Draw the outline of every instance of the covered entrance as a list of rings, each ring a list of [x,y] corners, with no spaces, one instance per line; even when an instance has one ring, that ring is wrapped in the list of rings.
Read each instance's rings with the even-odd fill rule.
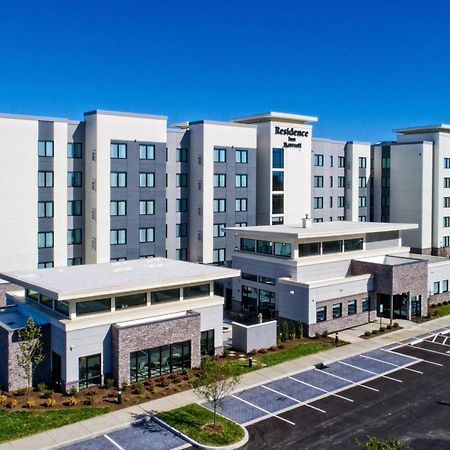
[[[378,317],[390,318],[395,319],[403,319],[408,320],[409,298],[409,294],[393,295],[381,294],[377,294],[377,307]],[[390,315],[392,310],[392,316]]]

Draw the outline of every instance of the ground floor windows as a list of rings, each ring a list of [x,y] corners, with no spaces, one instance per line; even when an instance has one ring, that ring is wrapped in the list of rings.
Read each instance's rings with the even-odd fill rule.
[[[317,307],[316,312],[316,322],[319,322],[326,321],[327,317],[326,312],[326,306],[321,306],[323,307]]]
[[[369,297],[364,297],[362,300],[362,311],[365,312],[369,310],[370,306],[370,304]]]
[[[152,377],[155,377],[177,371],[190,368],[191,364],[191,341],[185,341],[168,345],[132,352],[130,354],[130,382],[142,381]]]
[[[215,346],[214,339],[214,329],[210,329],[212,330],[201,331],[201,355],[203,356],[210,355],[214,355]]]
[[[357,313],[357,301],[355,300],[351,300],[347,302],[348,315],[353,315]]]
[[[79,389],[84,389],[101,384],[101,354],[94,354],[96,355],[85,356],[79,358]]]
[[[338,304],[333,304],[332,309],[332,313],[333,319],[334,319],[342,317],[342,303],[336,303]]]
[[[415,296],[411,296],[410,299],[411,313],[411,317],[420,317],[421,315],[421,295],[417,295]]]

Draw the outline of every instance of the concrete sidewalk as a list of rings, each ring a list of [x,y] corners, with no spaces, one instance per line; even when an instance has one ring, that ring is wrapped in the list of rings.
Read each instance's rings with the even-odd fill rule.
[[[0,450],[30,450],[51,449],[88,439],[125,427],[152,411],[165,411],[200,400],[192,391],[185,391],[160,399],[151,401],[93,418],[6,443],[0,445]],[[431,332],[437,329],[450,326],[450,315],[420,324],[406,322],[407,327],[400,330],[366,340],[358,338],[365,331],[357,330],[352,335],[350,330],[338,333],[340,338],[351,341],[351,344],[318,353],[282,363],[278,365],[262,369],[243,375],[237,391],[243,390],[248,388],[291,375],[300,371],[309,369],[317,363],[328,363],[403,340]],[[368,324],[369,329],[376,328],[376,324]]]

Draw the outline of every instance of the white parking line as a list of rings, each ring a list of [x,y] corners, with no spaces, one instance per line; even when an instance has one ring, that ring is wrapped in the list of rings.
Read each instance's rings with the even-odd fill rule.
[[[339,361],[337,362],[341,364],[370,374],[388,379],[399,383],[403,383],[403,381],[386,375],[381,374],[356,366],[346,363],[342,361]]]
[[[446,338],[443,343],[437,342],[434,341],[436,340],[430,341],[426,341],[424,342],[429,342],[436,345],[440,345],[448,347],[450,347],[450,345],[449,345],[445,343],[448,338]]]
[[[435,341],[440,334],[438,332],[434,337],[431,342],[435,342]]]
[[[414,346],[415,349],[417,349],[433,353],[438,354],[443,356],[447,356],[450,357],[450,355],[445,353],[440,352],[435,350],[428,349],[423,347],[418,347]],[[444,366],[441,364],[435,363],[433,364],[439,364],[437,365]],[[426,361],[429,362],[431,361]]]
[[[306,406],[316,410],[323,413],[326,413],[326,411],[309,404],[299,400],[295,398],[281,392],[268,387],[269,386],[261,385],[262,388],[266,389],[275,393],[283,396],[289,399],[298,403],[298,404]]]
[[[396,367],[397,367],[400,369],[407,370],[415,373],[422,374],[423,374],[423,372],[415,369],[411,369],[410,367],[407,367],[389,362],[362,354],[361,353],[360,357],[362,357],[386,364]]]
[[[278,418],[278,419],[288,423],[294,426],[295,426],[295,423],[288,420],[275,414],[268,411],[241,398],[236,396],[237,395],[232,394],[231,397],[232,397],[261,411],[272,417]]]
[[[305,382],[294,378],[292,377],[287,377],[290,379],[296,382],[300,383],[318,390],[329,394],[350,402],[354,402],[354,400],[332,392],[318,387],[316,386]]]
[[[367,386],[364,384],[362,384],[368,381],[366,380],[361,381],[363,382],[355,382],[351,380],[334,374],[315,368],[314,370],[316,370],[320,371],[320,372],[328,375],[342,380],[350,383],[355,386],[359,386],[363,388],[377,392],[379,392],[379,390],[375,388],[368,386]]]
[[[107,435],[106,434],[104,435],[103,436],[117,448],[120,450],[124,450],[125,449],[118,444],[111,438]]]
[[[381,349],[382,350],[390,353],[396,355],[401,354],[399,355],[405,356],[409,358],[418,362],[422,362],[438,366],[443,367],[443,364],[442,364],[432,361],[427,360],[420,358],[413,357],[409,355],[402,353],[398,353],[387,350]],[[421,348],[419,347],[414,347],[411,343],[407,345],[413,346],[413,348]],[[403,347],[405,346],[401,346],[399,348]]]

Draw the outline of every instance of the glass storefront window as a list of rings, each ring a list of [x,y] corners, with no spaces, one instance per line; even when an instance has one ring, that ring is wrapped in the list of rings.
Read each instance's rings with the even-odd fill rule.
[[[84,389],[101,384],[101,354],[94,354],[96,355],[85,356],[79,358],[79,389]]]
[[[291,244],[287,243],[284,243],[274,242],[274,255],[276,256],[287,257],[291,257],[292,255]]]
[[[184,300],[193,298],[209,296],[210,292],[210,285],[208,284],[201,284],[203,285],[198,285],[194,286],[184,287],[183,292],[183,298]]]
[[[201,333],[201,354],[202,356],[207,355],[214,355],[215,346],[214,343],[214,329],[203,331]]]
[[[333,318],[334,319],[336,319],[342,317],[342,303],[336,303],[338,304],[333,304],[332,308]]]
[[[326,321],[326,306],[322,306],[324,307],[317,307],[316,312],[316,322],[319,322]]]
[[[252,287],[246,286],[242,286],[241,303],[241,307],[243,311],[246,311],[256,313],[257,311],[257,289]]]
[[[242,238],[240,240],[240,248],[242,251],[255,252],[255,241],[254,239]]]
[[[299,244],[299,256],[302,257],[312,256],[316,255],[320,255],[320,243],[318,242],[313,242],[311,243]]]
[[[369,310],[370,304],[369,299],[370,298],[366,297],[362,299],[362,311],[365,312]]]
[[[352,315],[357,313],[357,301],[355,300],[350,300],[352,301],[348,301],[347,305],[348,311],[348,315]]]
[[[257,252],[263,254],[267,254],[271,255],[272,253],[272,243],[271,241],[259,240],[257,242]]]

